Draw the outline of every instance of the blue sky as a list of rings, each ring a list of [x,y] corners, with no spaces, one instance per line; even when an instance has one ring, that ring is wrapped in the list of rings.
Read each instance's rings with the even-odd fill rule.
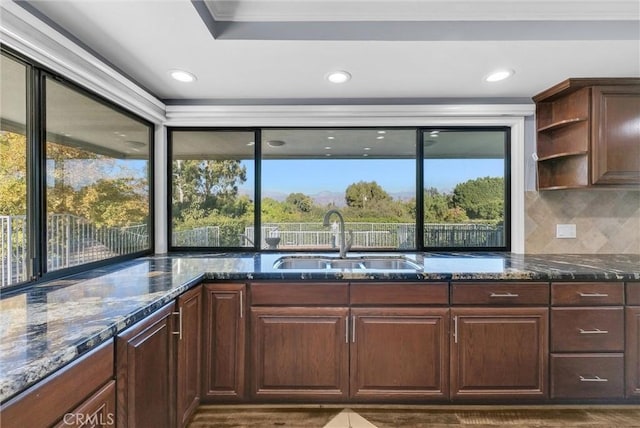
[[[322,191],[343,192],[348,185],[361,181],[375,181],[389,193],[415,192],[415,160],[386,159],[348,160],[321,160],[263,160],[262,165],[262,181],[263,193],[280,192],[287,194],[295,192],[299,192],[311,195]],[[435,187],[443,192],[450,192],[457,183],[484,176],[502,177],[504,173],[504,159],[469,159],[439,160],[425,160],[425,187]],[[253,182],[252,164],[248,164],[248,183]]]

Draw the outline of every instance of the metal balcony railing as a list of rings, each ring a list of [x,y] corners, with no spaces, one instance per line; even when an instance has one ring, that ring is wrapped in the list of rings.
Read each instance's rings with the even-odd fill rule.
[[[67,214],[52,214],[47,217],[47,270],[51,271],[106,259],[111,257],[143,251],[149,247],[148,226],[144,224],[117,228],[109,227],[99,227],[80,217]],[[0,216],[0,287],[27,281],[29,277],[28,256],[27,223],[25,216]]]

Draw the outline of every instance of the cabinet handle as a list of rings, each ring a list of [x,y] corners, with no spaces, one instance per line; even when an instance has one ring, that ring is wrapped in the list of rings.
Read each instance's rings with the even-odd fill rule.
[[[608,379],[604,378],[600,378],[599,376],[592,377],[588,377],[580,376],[580,381],[583,382],[608,382]]]
[[[519,294],[514,294],[509,292],[505,293],[496,293],[492,292],[490,295],[491,298],[506,298],[504,297],[510,298],[519,297]]]
[[[607,334],[610,333],[606,330],[595,329],[587,330],[580,328],[579,330],[581,335],[582,334]]]
[[[345,316],[345,341],[348,345],[349,341],[349,316]]]
[[[595,298],[604,297],[608,297],[608,294],[602,293],[589,293],[579,292],[580,297],[597,297]]]
[[[240,290],[239,299],[239,310],[240,318],[243,318],[243,290]]]
[[[183,336],[182,322],[183,316],[182,318],[183,309],[184,308],[180,307],[178,312],[172,312],[172,315],[178,315],[179,323],[177,332],[175,331],[171,334],[178,335],[179,340],[182,340]]]
[[[458,317],[456,316],[455,315],[453,319],[454,323],[454,330],[453,334],[454,338],[454,343],[458,343]]]
[[[352,343],[355,343],[356,341],[356,319],[355,315],[352,315]]]

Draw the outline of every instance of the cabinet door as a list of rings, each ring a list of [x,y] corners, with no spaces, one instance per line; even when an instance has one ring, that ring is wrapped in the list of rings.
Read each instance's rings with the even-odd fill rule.
[[[115,381],[112,380],[90,397],[78,407],[66,413],[61,421],[54,428],[90,428],[94,427],[111,428],[116,426],[115,413]]]
[[[116,343],[117,407],[117,426],[122,428],[149,427],[175,427],[175,401],[174,389],[175,367],[175,349],[173,314],[175,303],[171,302],[144,320],[117,336]]]
[[[640,400],[640,307],[628,307],[626,310],[626,346],[625,350],[626,394],[628,398],[632,398],[636,400]]]
[[[347,317],[348,309],[343,307],[331,308],[299,307],[255,307],[251,309],[252,323],[253,395],[259,399],[269,399],[343,401],[348,398],[349,373]]]
[[[448,308],[385,308],[358,308],[351,311],[351,346],[350,353],[351,367],[351,397],[360,400],[377,400],[381,401],[443,399],[448,398],[449,347],[448,338]]]
[[[640,116],[640,88],[636,86],[594,86],[592,93],[593,106],[592,163],[592,178],[593,184],[640,184],[640,127],[638,123]]]
[[[473,399],[496,398],[510,399],[527,398],[543,398],[547,397],[548,361],[548,308],[457,308],[451,310],[453,329],[451,368],[451,393],[453,399]]]
[[[208,402],[219,401],[237,401],[243,399],[245,395],[245,332],[246,328],[245,305],[245,294],[246,286],[242,284],[205,284],[204,299],[204,371],[203,400]]]
[[[179,317],[177,352],[177,366],[176,394],[177,404],[176,408],[177,426],[185,426],[198,405],[200,401],[201,387],[202,321],[202,285],[188,291],[177,298],[177,306]]]

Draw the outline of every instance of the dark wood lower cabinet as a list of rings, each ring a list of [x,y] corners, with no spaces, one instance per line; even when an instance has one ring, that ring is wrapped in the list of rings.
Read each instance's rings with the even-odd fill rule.
[[[624,395],[624,357],[622,353],[569,353],[565,354],[551,354],[551,399],[621,399]]]
[[[117,336],[116,341],[117,418],[117,427],[122,428],[151,427],[158,428],[175,426],[175,361],[174,314],[175,303],[171,302],[142,321]]]
[[[453,337],[451,361],[451,399],[470,399],[474,400],[497,399],[543,399],[547,397],[548,343],[548,308],[452,308],[451,313],[453,328]]]
[[[350,381],[350,398],[360,401],[417,401],[448,398],[449,370],[448,308],[355,308],[351,310]]]
[[[347,329],[348,307],[251,307],[252,333],[252,396],[259,400],[279,400],[298,401],[319,400],[329,402],[342,402],[348,398],[349,386],[349,333]]]
[[[176,407],[177,427],[185,427],[200,402],[202,371],[201,366],[202,344],[202,286],[198,286],[186,292],[177,298],[176,304],[179,315],[179,324],[177,348],[176,375]]]
[[[640,307],[626,307],[626,342],[625,351],[626,385],[626,396],[633,400],[640,400]]]
[[[245,399],[245,335],[246,329],[245,300],[246,286],[242,284],[206,284],[204,290],[204,342],[203,363],[204,367],[202,400],[206,402],[237,401]]]
[[[115,380],[109,382],[81,405],[71,411],[65,413],[62,420],[54,428],[90,428],[97,427],[110,428],[116,426],[116,415]]]

